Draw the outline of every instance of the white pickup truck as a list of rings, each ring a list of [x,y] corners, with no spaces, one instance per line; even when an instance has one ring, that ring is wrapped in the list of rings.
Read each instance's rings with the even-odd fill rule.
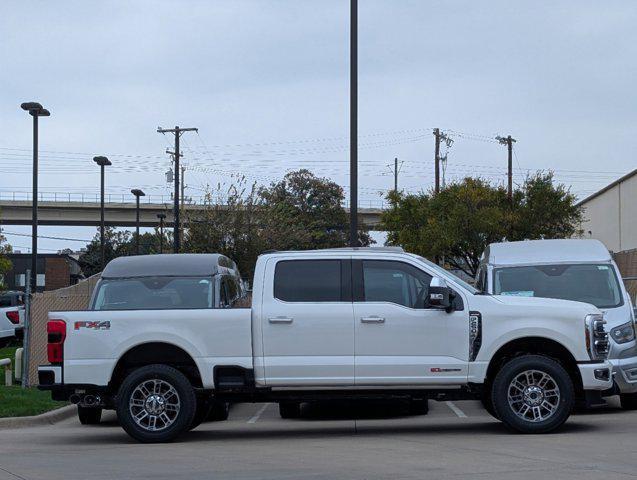
[[[24,293],[15,291],[0,292],[0,348],[17,338],[22,338],[25,314],[24,303]]]
[[[283,417],[297,416],[302,402],[344,398],[402,398],[416,401],[462,399],[480,399],[491,414],[516,432],[541,433],[555,430],[568,419],[575,401],[593,399],[612,385],[611,366],[606,358],[609,344],[603,316],[594,305],[562,300],[485,295],[424,258],[391,248],[359,248],[314,251],[274,252],[261,255],[256,263],[251,308],[242,291],[234,262],[221,255],[161,255],[118,258],[107,265],[93,295],[90,311],[51,312],[47,326],[49,365],[39,367],[39,387],[51,391],[55,399],[70,399],[85,409],[114,408],[125,431],[140,442],[167,442],[197,425],[206,414],[211,401],[278,402]]]

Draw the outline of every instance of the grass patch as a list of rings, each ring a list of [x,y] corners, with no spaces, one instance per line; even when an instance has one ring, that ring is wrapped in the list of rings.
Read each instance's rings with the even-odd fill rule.
[[[15,359],[15,351],[16,351],[18,347],[16,346],[10,346],[6,347],[0,348],[0,359],[6,358],[10,358],[12,362],[12,366]],[[13,369],[14,370],[15,370],[14,366]]]
[[[51,400],[51,393],[47,391],[40,391],[35,388],[22,389],[21,386],[14,386],[8,387],[4,386],[0,386],[0,418],[5,417],[12,417],[36,415],[59,408],[69,403],[61,402]]]

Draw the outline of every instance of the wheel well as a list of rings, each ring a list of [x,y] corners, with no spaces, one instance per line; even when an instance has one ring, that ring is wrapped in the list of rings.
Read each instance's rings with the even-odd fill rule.
[[[557,341],[542,337],[527,337],[514,340],[502,346],[494,355],[489,364],[485,381],[485,385],[490,385],[498,372],[505,363],[511,359],[526,354],[533,354],[545,356],[551,358],[561,364],[569,374],[573,382],[577,394],[583,394],[583,389],[580,375],[576,360],[567,348]]]
[[[169,365],[179,370],[187,377],[194,387],[203,387],[200,373],[198,368],[192,357],[181,348],[171,344],[162,342],[152,342],[135,346],[129,350],[120,358],[115,367],[109,385],[113,391],[117,391],[123,380],[130,371],[145,365],[158,364],[162,364]]]

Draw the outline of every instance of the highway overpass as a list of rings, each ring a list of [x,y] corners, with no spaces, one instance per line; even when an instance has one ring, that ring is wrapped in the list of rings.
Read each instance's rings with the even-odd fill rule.
[[[38,206],[38,224],[46,226],[100,226],[100,202],[52,201],[39,201]],[[0,225],[30,225],[32,220],[32,201],[16,200],[0,200]],[[123,227],[131,227],[136,225],[135,203],[115,202],[107,202],[105,206],[105,222],[106,226]],[[166,213],[165,225],[173,226],[172,203],[140,203],[140,225],[146,227],[154,227],[159,225],[157,214]],[[380,222],[381,208],[359,208],[359,214],[361,225],[375,230]],[[187,204],[182,211],[182,219],[186,219],[188,214],[194,217],[206,207],[200,204]]]

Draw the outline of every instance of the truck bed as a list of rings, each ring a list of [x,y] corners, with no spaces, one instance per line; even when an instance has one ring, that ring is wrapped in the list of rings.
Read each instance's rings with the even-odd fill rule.
[[[152,343],[172,345],[188,352],[198,367],[204,388],[213,387],[213,370],[216,365],[231,365],[252,369],[252,352],[251,311],[248,307],[227,309],[154,310],[89,311],[50,312],[50,320],[63,320],[66,324],[66,334],[63,376],[63,383],[107,385],[118,359],[138,345]]]

